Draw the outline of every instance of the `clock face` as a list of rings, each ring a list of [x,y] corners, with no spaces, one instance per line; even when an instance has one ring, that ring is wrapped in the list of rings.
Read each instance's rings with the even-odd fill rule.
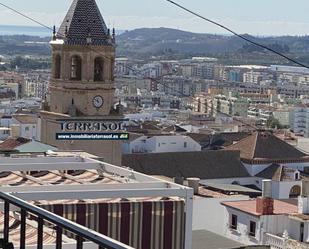
[[[93,106],[96,108],[101,108],[104,104],[104,100],[102,96],[95,96],[93,99]]]

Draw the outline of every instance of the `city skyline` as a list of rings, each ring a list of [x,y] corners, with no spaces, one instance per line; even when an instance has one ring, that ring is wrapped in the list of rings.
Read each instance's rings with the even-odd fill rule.
[[[223,0],[207,3],[201,0],[194,0],[194,4],[190,4],[186,1],[182,0],[178,0],[179,3],[205,16],[230,27],[239,33],[248,33],[254,35],[304,35],[309,34],[309,18],[306,12],[309,2],[304,0],[300,0],[296,6],[293,2],[288,1],[270,0],[272,1],[262,0],[254,3],[242,0],[233,1]],[[136,0],[128,2],[123,2],[107,0],[96,0],[99,6],[106,22],[108,26],[113,27],[119,30],[131,30],[137,28],[147,27],[151,28],[156,27],[163,27],[174,28],[201,33],[214,33],[225,34],[225,31],[217,27],[180,10],[163,0],[159,1],[147,0]],[[52,2],[28,0],[27,3],[16,0],[3,0],[2,3],[7,4],[49,26],[59,26],[72,0],[63,1],[57,0]],[[1,24],[6,25],[17,25],[34,26],[34,23],[0,6]]]

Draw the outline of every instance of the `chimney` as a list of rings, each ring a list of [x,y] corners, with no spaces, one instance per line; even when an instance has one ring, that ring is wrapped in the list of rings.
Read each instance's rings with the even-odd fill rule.
[[[302,197],[309,197],[309,181],[302,181],[302,185],[301,194]]]
[[[198,194],[199,192],[199,190],[200,178],[187,178],[188,186],[189,187],[194,189],[194,194]]]
[[[267,198],[272,198],[272,181],[270,180],[263,180],[262,183],[262,197]]]
[[[272,215],[274,211],[274,201],[272,198],[272,181],[270,180],[263,180],[262,195],[262,197],[258,197],[256,200],[256,212],[261,214],[264,215]]]
[[[184,177],[178,176],[179,177],[175,177],[174,180],[175,183],[180,185],[184,185]]]

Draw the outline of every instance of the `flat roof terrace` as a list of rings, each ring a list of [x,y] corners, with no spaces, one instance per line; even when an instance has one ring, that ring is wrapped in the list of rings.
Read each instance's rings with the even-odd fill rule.
[[[35,200],[59,200],[76,199],[74,192],[78,191],[80,199],[88,199],[87,196],[91,196],[91,199],[120,197],[124,198],[137,197],[149,197],[149,195],[156,197],[187,197],[187,192],[193,191],[189,188],[143,174],[139,173],[128,168],[119,167],[87,157],[81,156],[77,153],[71,153],[66,153],[66,156],[50,155],[38,155],[30,157],[26,156],[4,157],[0,157],[0,191],[5,192],[9,192],[24,199]],[[121,195],[118,193],[111,194],[111,192],[120,192],[121,189]]]
[[[138,210],[143,205],[153,205],[154,210],[159,207],[168,207],[172,201],[173,209],[185,214],[184,219],[185,239],[185,248],[191,248],[192,238],[193,189],[137,172],[129,168],[120,167],[103,162],[93,158],[91,155],[87,155],[79,152],[53,152],[48,155],[17,155],[9,157],[0,157],[0,192],[9,193],[14,196],[35,205],[43,207],[50,211],[57,213],[54,209],[61,205],[65,210],[72,208],[84,209],[84,204],[91,209],[96,209],[103,205],[108,205],[110,209],[117,208],[118,203],[122,208],[126,207],[126,203],[130,204],[131,209]],[[0,211],[4,210],[3,203],[0,203]],[[11,212],[17,211],[12,207]]]

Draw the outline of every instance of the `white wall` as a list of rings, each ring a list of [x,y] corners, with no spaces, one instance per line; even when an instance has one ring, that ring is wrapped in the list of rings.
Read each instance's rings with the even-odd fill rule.
[[[224,232],[225,228],[227,222],[225,216],[225,207],[220,203],[226,201],[230,201],[249,200],[249,196],[237,196],[229,198],[213,198],[195,197],[193,201],[193,230],[207,230],[220,235],[225,236]]]
[[[301,137],[297,138],[297,147],[298,149],[303,151],[307,153],[309,153],[309,140],[308,138],[304,138]]]
[[[136,139],[128,144],[126,143],[123,147],[123,154],[140,153],[155,153],[178,152],[184,152],[197,151],[201,151],[201,145],[191,138],[187,136],[176,135],[174,136],[156,136],[150,137],[144,136]],[[185,145],[186,142],[186,147]]]
[[[237,210],[232,209],[227,207],[225,210],[225,217],[226,223],[224,231],[225,231],[225,236],[231,239],[239,242],[246,245],[256,245],[261,244],[263,238],[262,238],[260,226],[260,220],[258,216],[251,215]],[[237,215],[238,219],[238,222],[237,231],[231,228],[230,229],[231,219],[232,215]],[[255,237],[249,236],[250,226],[250,221],[256,222],[256,235]]]
[[[291,190],[294,186],[298,186],[302,187],[302,185],[301,181],[281,181],[283,182],[272,181],[272,197],[275,199],[289,199],[290,192]]]
[[[12,124],[14,124],[19,125],[20,129],[20,133],[19,136],[25,138],[38,140],[39,139],[37,127],[39,125],[36,123],[32,124],[28,124],[20,123],[20,122],[13,118],[12,120]]]
[[[272,235],[282,236],[282,235],[286,229],[288,232],[289,220],[287,215],[269,215],[267,216],[261,216],[260,221],[261,219],[261,228],[262,232],[267,233],[274,234]]]
[[[0,130],[0,140],[4,141],[5,140],[9,137],[10,133],[10,130]]]
[[[32,139],[37,139],[37,125],[35,124],[23,124],[21,125],[20,134],[21,132],[20,136],[25,138]]]
[[[237,215],[238,219],[238,227],[237,232],[225,225],[225,236],[241,243],[250,245],[255,244],[262,244],[264,241],[264,233],[267,233],[282,237],[285,232],[289,233],[288,234],[289,238],[299,241],[300,237],[300,229],[301,221],[296,219],[290,218],[289,215],[278,215],[256,216],[252,215],[236,210],[226,207],[226,220],[230,222],[232,214]],[[248,236],[249,228],[250,221],[254,221],[257,225],[256,230],[256,237],[254,238]],[[304,242],[309,242],[309,223],[305,223],[304,230]]]
[[[1,118],[0,121],[0,126],[3,127],[10,127],[10,126],[12,123],[12,118],[7,118],[9,119],[5,118]]]
[[[187,136],[182,136],[178,135],[176,136],[155,136],[147,140],[147,149],[153,153],[157,153],[176,152],[184,152],[197,151],[201,151],[201,145],[199,144],[191,138]]]

